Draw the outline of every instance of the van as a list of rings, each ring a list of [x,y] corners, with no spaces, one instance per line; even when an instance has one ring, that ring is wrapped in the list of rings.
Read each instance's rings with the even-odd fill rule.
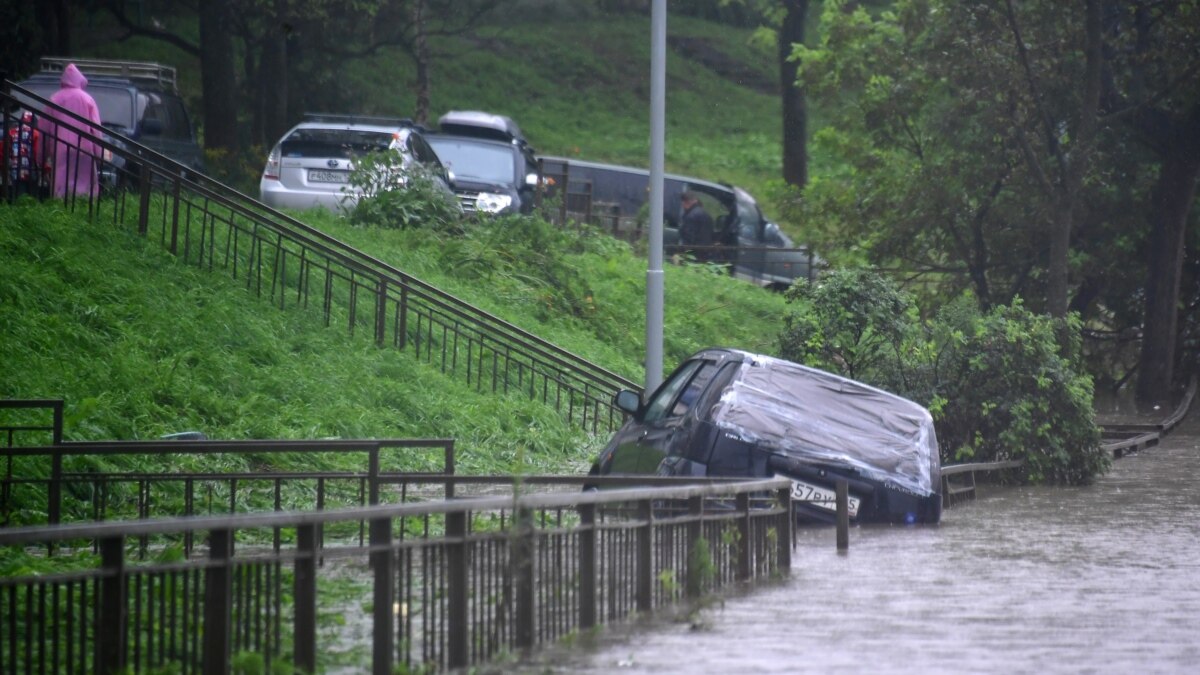
[[[729,264],[732,276],[775,290],[784,290],[798,278],[813,279],[821,260],[806,247],[798,246],[773,222],[767,218],[752,195],[740,187],[675,174],[666,174],[664,180],[664,248],[669,252],[683,250],[679,240],[680,198],[684,190],[697,194],[704,208],[713,218],[717,241],[729,247],[729,252],[713,257]],[[594,210],[606,206],[621,219],[636,219],[647,205],[649,193],[649,170],[562,157],[542,157],[543,171],[566,179],[568,192],[586,184]]]

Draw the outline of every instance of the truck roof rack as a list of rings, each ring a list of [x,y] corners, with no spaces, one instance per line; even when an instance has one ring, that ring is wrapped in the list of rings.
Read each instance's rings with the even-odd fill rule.
[[[150,62],[146,62],[60,57],[41,57],[41,73],[62,73],[68,64],[73,63],[86,75],[123,77],[155,80],[173,91],[177,91],[176,68]]]
[[[341,123],[348,124],[370,124],[392,126],[418,127],[411,118],[400,118],[347,114],[337,114],[305,112],[302,121],[307,122]]]

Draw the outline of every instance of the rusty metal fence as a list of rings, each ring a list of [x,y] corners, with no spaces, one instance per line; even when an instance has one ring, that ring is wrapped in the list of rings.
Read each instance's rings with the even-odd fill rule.
[[[365,332],[379,345],[410,351],[415,357],[463,379],[480,391],[521,393],[555,407],[569,421],[593,432],[614,430],[624,418],[612,404],[613,395],[621,389],[641,389],[636,383],[556,346],[261,203],[108,130],[93,130],[89,122],[6,80],[0,97],[5,135],[18,121],[17,111],[24,107],[55,110],[64,123],[42,114],[42,148],[72,138],[71,152],[101,165],[102,185],[98,191],[52,195],[55,173],[70,167],[50,167],[29,185],[14,185],[7,152],[0,161],[0,180],[6,200],[22,192],[58,200],[68,209],[87,213],[91,219],[133,229],[157,241],[185,263],[226,274],[280,309],[297,308],[317,312],[326,325],[342,325],[353,334]]]
[[[445,500],[317,512],[275,513],[0,529],[0,546],[58,548],[61,571],[0,577],[0,673],[230,672],[231,664],[257,658],[267,670],[280,663],[309,673],[336,666],[382,673],[456,669],[483,664],[607,623],[740,583],[788,573],[791,551],[790,483],[783,479],[674,487],[582,491],[579,477],[570,492]],[[343,623],[321,620],[331,614],[368,625],[369,655],[349,653],[350,663],[336,663]],[[149,539],[152,551],[186,536],[206,543],[194,557],[131,560],[128,553]],[[366,521],[368,541],[321,545],[320,530]],[[268,540],[270,532],[283,532],[278,546],[242,543]]]

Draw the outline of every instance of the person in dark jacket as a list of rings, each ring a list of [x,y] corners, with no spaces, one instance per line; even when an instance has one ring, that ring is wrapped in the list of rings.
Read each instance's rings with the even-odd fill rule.
[[[685,245],[692,246],[708,247],[714,245],[714,225],[713,220],[703,207],[695,193],[691,191],[684,191],[681,195],[681,202],[682,212],[680,222],[680,242]],[[711,251],[692,251],[698,260],[708,260],[711,256]]]

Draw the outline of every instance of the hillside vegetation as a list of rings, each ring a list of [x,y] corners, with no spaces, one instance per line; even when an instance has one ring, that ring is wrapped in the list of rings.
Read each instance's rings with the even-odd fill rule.
[[[450,109],[485,110],[514,117],[540,153],[648,166],[650,34],[648,17],[640,15],[593,15],[562,12],[497,14],[467,36],[431,37],[432,63],[431,122]],[[780,108],[774,51],[753,44],[752,31],[672,14],[668,25],[666,166],[669,171],[737,184],[765,199],[780,174]],[[415,103],[413,63],[400,49],[391,48],[368,58],[345,61],[336,71],[291,83],[309,111],[411,116]],[[117,41],[121,32],[104,11],[84,15],[88,26],[78,32],[79,54],[98,57],[151,60],[174,64],[180,69],[180,85],[198,122],[200,107],[199,60],[167,43],[142,37]],[[258,175],[269,148],[247,146],[239,168],[227,178],[249,194],[257,194]],[[193,19],[185,14],[159,17],[173,31],[194,35]]]
[[[25,201],[0,209],[0,389],[6,398],[64,398],[69,440],[146,439],[193,428],[220,439],[440,437],[456,438],[464,472],[573,471],[584,469],[600,441],[565,425],[554,411],[524,398],[481,394],[398,351],[376,348],[370,339],[323,326],[317,312],[274,310],[230,279],[181,264],[159,247],[129,231],[64,211],[60,204]],[[313,212],[311,220],[335,236],[609,368],[640,381],[644,306],[641,299],[644,264],[624,246],[606,237],[558,231],[534,219],[482,224],[461,237],[422,230],[355,229],[330,215]],[[697,265],[668,269],[667,369],[689,352],[714,343],[768,351],[781,325],[783,299]],[[546,273],[561,275],[557,283],[548,283]]]

